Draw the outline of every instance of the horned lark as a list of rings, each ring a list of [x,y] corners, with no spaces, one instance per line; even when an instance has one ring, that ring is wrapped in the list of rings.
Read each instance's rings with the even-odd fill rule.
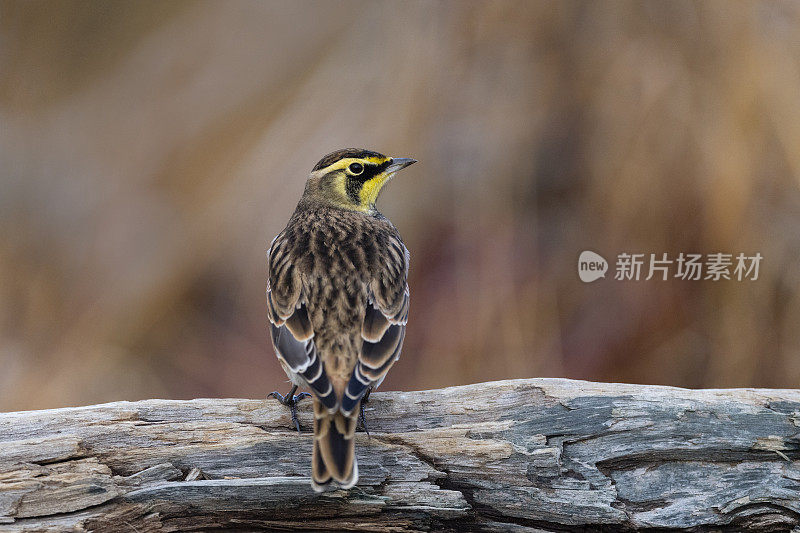
[[[354,436],[360,408],[365,395],[380,384],[400,354],[404,338],[409,306],[408,272],[409,254],[396,228],[376,208],[375,204],[382,187],[401,169],[417,161],[412,159],[388,157],[372,151],[360,149],[343,149],[323,157],[312,170],[301,198],[285,229],[274,238],[269,251],[267,297],[271,336],[277,357],[294,386],[285,397],[277,393],[271,394],[290,407],[296,425],[295,404],[303,395],[294,396],[298,387],[307,387],[313,392],[314,434],[312,461],[312,485],[317,492],[336,484],[346,489],[355,485],[359,477],[354,450]]]

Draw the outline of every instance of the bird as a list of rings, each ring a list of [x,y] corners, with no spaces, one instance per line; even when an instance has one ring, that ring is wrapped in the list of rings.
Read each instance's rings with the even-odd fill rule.
[[[410,255],[397,229],[376,207],[378,195],[396,172],[414,163],[416,159],[392,157],[367,149],[347,148],[328,153],[315,165],[307,179],[304,191],[286,226],[271,242],[268,254],[267,308],[270,334],[276,355],[293,386],[286,396],[273,391],[270,395],[290,407],[295,428],[301,431],[296,416],[296,404],[309,393],[294,395],[299,387],[309,388],[313,400],[314,432],[311,462],[311,486],[317,492],[337,488],[350,489],[358,482],[358,468],[355,452],[355,431],[359,417],[363,420],[363,405],[372,389],[380,385],[402,350],[409,310],[408,276]]]

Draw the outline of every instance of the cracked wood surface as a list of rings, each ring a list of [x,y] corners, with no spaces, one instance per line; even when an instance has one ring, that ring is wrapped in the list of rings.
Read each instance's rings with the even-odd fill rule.
[[[152,400],[50,410],[0,414],[0,531],[192,531],[217,528],[245,530],[291,529],[385,531],[447,530],[518,531],[612,531],[659,528],[705,531],[787,531],[800,525],[800,391],[752,389],[690,390],[656,386],[605,384],[559,379],[529,379],[486,383],[431,391],[374,393],[366,410],[371,437],[358,433],[357,451],[361,478],[355,489],[316,495],[309,486],[312,415],[307,400],[298,408],[303,434],[291,430],[288,409],[272,400],[202,399],[187,401]]]

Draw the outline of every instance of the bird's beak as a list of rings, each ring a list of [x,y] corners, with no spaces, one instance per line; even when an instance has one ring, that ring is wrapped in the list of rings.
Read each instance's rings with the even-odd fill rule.
[[[389,174],[394,173],[412,164],[417,162],[417,160],[410,158],[392,158],[390,164],[387,168],[385,172]]]

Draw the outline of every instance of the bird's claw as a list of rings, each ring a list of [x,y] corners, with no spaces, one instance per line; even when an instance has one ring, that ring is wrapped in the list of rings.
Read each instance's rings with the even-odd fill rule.
[[[370,437],[370,435],[367,427],[366,424],[363,405],[360,408],[359,419],[362,428],[368,437]]]
[[[364,405],[368,402],[370,391],[371,393],[371,388],[367,390],[367,391],[362,398],[359,404],[359,419],[362,428],[368,437],[370,436],[366,423],[364,411]]]
[[[300,434],[301,430],[297,414],[297,403],[303,399],[312,395],[309,393],[305,392],[295,395],[296,387],[292,387],[294,388],[287,394],[285,396],[276,391],[271,392],[267,397],[268,398],[272,397],[278,400],[283,405],[290,407],[292,423]]]

